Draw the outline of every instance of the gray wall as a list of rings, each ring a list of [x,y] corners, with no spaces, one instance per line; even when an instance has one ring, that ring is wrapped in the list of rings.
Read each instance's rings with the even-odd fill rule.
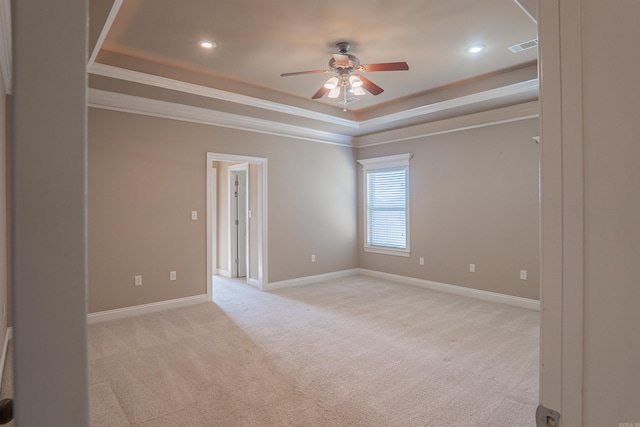
[[[94,312],[206,293],[205,186],[206,152],[268,157],[268,193],[269,283],[359,267],[534,299],[538,299],[538,175],[539,147],[531,138],[539,133],[536,118],[361,149],[356,153],[360,159],[410,151],[414,156],[411,162],[411,258],[404,258],[362,252],[362,212],[357,207],[361,177],[351,149],[326,144],[90,108],[89,125],[89,311]],[[225,215],[226,169],[218,163],[219,241],[226,245]],[[226,269],[226,254],[218,248],[219,268]],[[133,287],[133,275],[143,275],[143,286]],[[169,269],[178,271],[178,282],[169,282]],[[199,211],[199,221],[190,221],[190,210]],[[528,270],[528,281],[519,280],[519,270]],[[469,273],[469,263],[476,263],[476,273]],[[418,257],[425,257],[425,266],[418,265]]]
[[[19,426],[89,426],[87,343],[87,235],[86,184],[87,126],[87,0],[71,0],[54,4],[27,0],[12,3],[13,55],[12,155],[11,198],[12,261],[14,340],[15,417]]]
[[[90,108],[89,113],[89,312],[96,312],[206,293],[206,254],[205,173],[207,152],[263,157],[268,159],[268,204],[269,282],[357,268],[356,231],[356,181],[353,150],[349,148],[236,130]],[[143,275],[143,286],[133,285],[134,275]],[[178,281],[169,281],[169,270],[177,270]],[[199,221],[190,221],[191,210],[199,211]],[[317,262],[311,263],[311,254],[316,254]]]
[[[414,154],[410,164],[410,238],[411,254],[410,258],[363,252],[364,214],[359,208],[359,235],[358,240],[360,267],[389,273],[533,299],[538,299],[539,283],[539,145],[531,138],[538,135],[538,119],[530,119],[521,121],[426,137],[396,143],[363,148],[358,151],[358,158],[363,159],[405,153]],[[362,206],[362,173],[359,171],[359,199]],[[527,270],[529,278],[525,281],[519,279],[520,270]],[[476,273],[469,273],[470,263],[476,264]],[[425,266],[419,265],[419,257],[425,257]]]

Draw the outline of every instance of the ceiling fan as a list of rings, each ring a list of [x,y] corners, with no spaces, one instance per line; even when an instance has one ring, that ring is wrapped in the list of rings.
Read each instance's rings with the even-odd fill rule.
[[[409,69],[407,62],[398,62],[371,64],[360,64],[360,60],[355,56],[348,53],[351,46],[349,42],[337,42],[336,46],[338,53],[333,55],[328,64],[330,69],[324,70],[315,70],[285,73],[281,74],[281,77],[310,74],[327,73],[336,73],[336,75],[328,79],[326,83],[312,96],[312,99],[318,99],[324,96],[329,91],[328,98],[339,98],[342,89],[343,97],[346,105],[347,92],[352,93],[354,95],[365,95],[365,90],[373,95],[378,95],[383,92],[382,88],[360,74],[365,72],[386,71],[400,71]]]

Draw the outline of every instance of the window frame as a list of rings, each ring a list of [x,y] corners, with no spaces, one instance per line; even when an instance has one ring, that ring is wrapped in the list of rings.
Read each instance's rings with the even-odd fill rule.
[[[362,165],[362,203],[364,220],[363,223],[363,235],[364,239],[363,246],[365,252],[406,257],[410,257],[410,161],[412,154],[408,153],[360,160],[357,161]],[[404,167],[406,180],[405,193],[405,221],[406,225],[405,240],[405,248],[399,248],[369,245],[369,226],[367,176],[369,172],[381,171],[389,169],[399,169]]]

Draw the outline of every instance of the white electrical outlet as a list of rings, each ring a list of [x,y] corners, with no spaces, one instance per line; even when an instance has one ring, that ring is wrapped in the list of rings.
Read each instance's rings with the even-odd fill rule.
[[[175,281],[176,279],[177,274],[176,271],[170,271],[170,281]]]
[[[523,280],[527,280],[527,271],[525,270],[520,270],[520,279]]]
[[[311,262],[316,262],[316,258],[315,254],[312,254],[311,257]]]
[[[419,265],[424,265],[424,259],[425,258],[421,257],[419,259]]]
[[[139,286],[142,285],[142,276],[140,275],[136,275],[134,278],[134,282],[135,286]]]
[[[470,264],[469,268],[469,272],[474,273],[475,273],[476,269],[476,265],[474,264]]]

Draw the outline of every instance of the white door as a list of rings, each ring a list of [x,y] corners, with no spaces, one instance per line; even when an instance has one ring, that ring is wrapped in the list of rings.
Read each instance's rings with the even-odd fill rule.
[[[236,249],[235,255],[237,268],[236,277],[247,277],[247,225],[247,170],[235,171],[235,195],[236,210],[235,227]]]
[[[229,173],[229,205],[230,209],[229,230],[229,253],[230,275],[235,278],[248,277],[248,225],[248,164],[230,166]]]

